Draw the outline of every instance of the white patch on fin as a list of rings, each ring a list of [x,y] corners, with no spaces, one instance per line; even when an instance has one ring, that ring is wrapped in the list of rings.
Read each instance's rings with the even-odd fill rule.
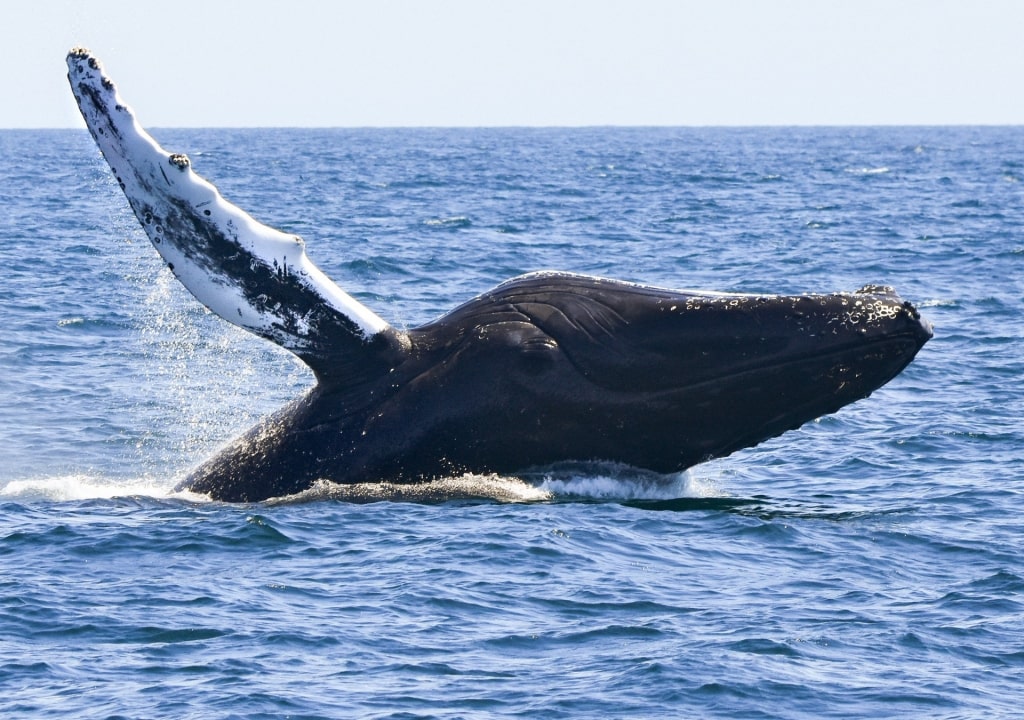
[[[85,49],[75,48],[68,55],[69,80],[86,123],[152,243],[181,282],[201,302],[220,317],[294,351],[301,351],[311,340],[310,308],[321,302],[346,317],[365,340],[387,329],[389,324],[337,286],[306,257],[303,240],[261,224],[239,208],[223,199],[214,186],[194,173],[187,156],[167,153],[141,126],[120,97],[113,83],[104,76],[100,62]],[[271,278],[257,295],[249,285],[247,268],[260,269],[260,278]],[[217,243],[217,253],[208,253],[212,239]],[[291,301],[297,297],[302,302],[298,308]]]

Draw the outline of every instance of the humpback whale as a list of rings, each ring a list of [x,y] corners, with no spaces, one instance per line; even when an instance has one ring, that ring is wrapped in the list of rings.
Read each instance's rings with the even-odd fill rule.
[[[303,239],[265,226],[228,201],[194,171],[187,156],[166,152],[140,125],[92,53],[76,47],[68,55],[69,81],[85,122],[148,237],[177,279],[211,312],[294,353],[315,373],[316,385],[196,467],[179,486],[224,501],[252,502],[303,491],[322,479],[341,484],[418,482],[467,472],[511,474],[564,461],[611,461],[667,474],[757,444],[865,397],[900,373],[932,335],[930,324],[891,288],[872,284],[852,293],[767,295],[675,290],[560,272],[537,272],[508,280],[424,326],[399,330],[337,286],[308,259]]]

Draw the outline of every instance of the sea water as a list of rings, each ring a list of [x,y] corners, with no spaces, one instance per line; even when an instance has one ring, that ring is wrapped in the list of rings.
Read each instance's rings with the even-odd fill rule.
[[[160,264],[86,131],[0,131],[0,717],[631,718],[1010,717],[1024,704],[1024,188],[1024,128],[907,128],[649,129],[155,130],[155,136],[257,219],[306,238],[309,256],[339,285],[398,327],[421,325],[515,274],[555,268],[665,286],[768,293],[854,290],[869,282],[893,285],[935,325],[935,336],[903,374],[869,398],[752,449],[669,476],[586,462],[510,477],[448,477],[433,502],[411,502],[399,492],[318,494],[262,504],[228,505],[172,492],[177,479],[238,433],[311,386],[313,376],[296,359],[205,312]]]

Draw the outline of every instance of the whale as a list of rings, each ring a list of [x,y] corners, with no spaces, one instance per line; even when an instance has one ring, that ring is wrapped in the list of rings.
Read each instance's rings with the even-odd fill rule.
[[[395,327],[329,279],[307,256],[304,239],[266,226],[227,200],[194,170],[187,155],[166,151],[143,129],[94,54],[77,47],[67,54],[68,79],[87,127],[145,233],[176,279],[212,313],[293,353],[313,371],[315,385],[192,469],[177,487],[227,502],[258,502],[302,492],[323,481],[344,486],[366,483],[416,483],[468,473],[509,475],[572,461],[616,463],[667,475],[755,445],[864,398],[899,374],[932,336],[932,326],[888,285],[867,285],[855,291],[787,295],[678,290],[557,271],[538,271],[500,283],[428,324],[408,329]]]

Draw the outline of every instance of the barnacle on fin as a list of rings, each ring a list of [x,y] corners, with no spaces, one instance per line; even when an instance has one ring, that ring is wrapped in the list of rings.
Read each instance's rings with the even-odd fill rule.
[[[190,167],[190,161],[187,155],[178,153],[170,155],[169,159],[169,163],[174,166],[183,171]]]

